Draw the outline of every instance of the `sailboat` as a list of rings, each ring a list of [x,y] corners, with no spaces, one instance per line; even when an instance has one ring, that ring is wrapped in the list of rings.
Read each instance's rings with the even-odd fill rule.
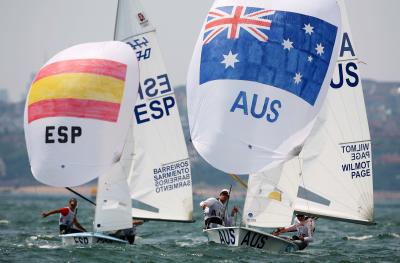
[[[270,1],[216,1],[208,14],[193,55],[188,77],[188,111],[191,137],[195,147],[205,160],[215,167],[229,174],[249,174],[248,187],[243,215],[243,226],[221,227],[204,230],[210,242],[231,246],[246,246],[274,252],[290,252],[300,249],[293,241],[267,233],[257,228],[281,227],[290,224],[296,207],[300,212],[299,189],[306,162],[299,162],[299,156],[306,156],[306,149],[321,121],[320,117],[326,110],[326,96],[331,97],[328,89],[334,69],[341,36],[341,26],[340,11],[336,1]],[[317,151],[313,157],[319,156]],[[315,189],[307,188],[310,192]],[[319,146],[323,146],[320,140]]]
[[[132,228],[132,218],[147,220],[160,220],[180,222],[193,222],[192,217],[193,208],[190,164],[179,116],[177,105],[173,90],[163,63],[154,28],[149,21],[138,0],[119,0],[118,5],[114,38],[129,45],[134,52],[139,65],[139,86],[136,103],[131,103],[131,125],[125,130],[129,133],[124,142],[124,147],[116,162],[108,172],[99,177],[97,190],[94,232],[61,235],[63,243],[67,245],[89,245],[101,243],[128,243],[120,238],[113,237],[113,233],[118,230]]]
[[[70,244],[85,245],[86,236],[88,245],[98,243],[121,243],[126,241],[107,235],[125,227],[121,227],[121,221],[128,219],[132,228],[132,218],[148,221],[152,220],[178,222],[193,222],[192,215],[193,207],[190,163],[178,111],[176,99],[164,65],[154,28],[150,22],[139,0],[120,0],[118,3],[114,39],[128,44],[135,53],[139,64],[139,87],[137,100],[133,110],[133,121],[130,127],[121,158],[119,162],[110,173],[99,178],[96,203],[97,203],[94,224],[94,233],[69,234],[63,237],[64,244]]]
[[[33,82],[29,92],[25,107],[24,120],[25,137],[32,174],[40,182],[48,185],[60,187],[70,187],[84,184],[102,175],[109,175],[118,173],[123,146],[128,135],[128,129],[132,119],[130,110],[137,98],[139,82],[138,65],[136,55],[128,45],[122,42],[114,41],[80,44],[59,52],[42,67]],[[90,244],[102,241],[111,241],[118,240],[100,233],[83,233],[79,235],[70,234],[61,236],[64,243]],[[128,199],[114,198],[113,202],[109,202],[109,207],[128,212],[128,214],[119,213],[120,217],[113,221],[115,227],[122,228],[132,227],[130,209],[120,209],[125,207],[130,208],[129,194]],[[119,178],[112,177],[113,181],[120,182]],[[129,190],[125,179],[125,188]]]
[[[281,222],[288,222],[294,212],[311,216],[346,222],[368,225],[374,224],[373,219],[373,183],[371,143],[360,75],[358,68],[358,60],[351,37],[351,33],[344,1],[338,1],[341,10],[343,30],[341,45],[335,70],[324,106],[309,137],[304,144],[301,154],[277,169],[264,171],[260,173],[250,174],[243,220],[252,226],[269,227],[276,227]]]

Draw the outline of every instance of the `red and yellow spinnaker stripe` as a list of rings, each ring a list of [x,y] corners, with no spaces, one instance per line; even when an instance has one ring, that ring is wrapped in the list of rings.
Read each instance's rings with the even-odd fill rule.
[[[116,122],[118,118],[120,107],[124,92],[124,88],[127,69],[127,65],[116,61],[101,59],[75,59],[56,62],[48,65],[41,69],[33,83],[28,98],[28,124],[36,120],[49,117],[74,117],[95,119],[112,122]]]

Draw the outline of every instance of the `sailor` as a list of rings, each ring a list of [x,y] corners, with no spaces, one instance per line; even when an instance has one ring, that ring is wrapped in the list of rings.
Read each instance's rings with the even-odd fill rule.
[[[136,232],[136,226],[141,225],[145,222],[141,220],[133,220],[132,223],[132,227],[130,228],[118,230],[113,234],[111,234],[109,235],[124,240],[126,240],[130,243],[128,244],[133,244],[135,240]]]
[[[229,198],[229,189],[222,189],[219,194],[219,198],[209,198],[206,200],[201,202],[200,205],[204,211],[205,229],[218,227],[218,225],[222,225],[227,227],[232,225],[232,221],[231,218],[238,212],[238,208],[235,206],[232,210],[230,216],[228,214],[226,210],[226,205]]]
[[[302,214],[297,214],[296,217],[298,222],[297,222],[291,226],[284,228],[278,228],[277,231],[273,232],[273,234],[277,236],[283,233],[297,231],[296,235],[293,236],[292,239],[296,244],[299,248],[299,250],[302,250],[307,247],[310,242],[313,242],[313,235],[315,231],[315,222],[314,218],[308,217]]]
[[[68,206],[63,208],[58,209],[47,212],[42,212],[42,217],[46,217],[53,214],[60,214],[59,220],[59,224],[60,234],[77,233],[82,232],[86,232],[85,228],[81,226],[76,217],[77,211],[77,201],[75,198],[71,198],[68,203]],[[78,229],[72,228],[74,224]]]

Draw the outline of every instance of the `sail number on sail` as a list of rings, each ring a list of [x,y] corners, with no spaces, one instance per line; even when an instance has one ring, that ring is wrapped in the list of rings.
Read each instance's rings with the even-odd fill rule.
[[[371,151],[370,142],[363,142],[359,143],[355,143],[340,145],[340,152],[344,155],[344,160],[349,160],[345,163],[341,164],[342,171],[345,173],[350,173],[352,179],[361,178],[371,176],[371,169],[372,165],[371,160]]]
[[[126,42],[129,45],[135,50],[138,62],[139,61],[149,59],[151,54],[151,47],[148,47],[149,41],[144,37],[139,37],[141,38],[136,38],[130,41]]]

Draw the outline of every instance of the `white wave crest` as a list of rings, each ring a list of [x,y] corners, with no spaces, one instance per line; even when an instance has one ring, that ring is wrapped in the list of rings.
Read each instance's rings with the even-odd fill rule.
[[[347,239],[350,240],[365,240],[373,238],[373,235],[365,235],[363,236],[348,236]]]

